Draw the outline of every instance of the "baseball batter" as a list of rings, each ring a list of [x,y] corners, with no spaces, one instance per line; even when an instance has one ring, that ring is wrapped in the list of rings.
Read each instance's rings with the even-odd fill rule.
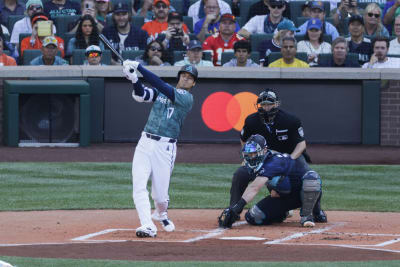
[[[154,103],[151,110],[149,117],[135,151],[132,164],[132,176],[133,198],[140,221],[141,226],[135,230],[138,237],[156,237],[157,233],[157,228],[153,221],[155,220],[160,222],[165,231],[170,232],[175,230],[174,224],[168,217],[167,211],[169,202],[169,197],[168,193],[170,180],[176,156],[176,143],[185,118],[192,108],[193,102],[193,97],[190,92],[191,88],[195,85],[198,75],[197,69],[191,65],[186,65],[182,67],[178,73],[178,82],[176,88],[164,82],[157,76],[145,68],[136,61],[125,60],[123,64],[123,71],[128,79],[132,81],[134,89],[132,95],[137,102]],[[154,202],[155,210],[151,215],[151,207],[147,188],[147,184],[150,176],[152,180],[152,189],[151,195]],[[145,80],[151,84],[152,88],[144,86],[138,79],[136,71],[140,72]]]

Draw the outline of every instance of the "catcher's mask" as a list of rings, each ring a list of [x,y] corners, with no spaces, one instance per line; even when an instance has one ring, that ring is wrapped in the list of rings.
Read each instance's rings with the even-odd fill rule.
[[[265,91],[261,92],[257,99],[256,108],[260,116],[264,123],[271,123],[275,117],[279,110],[278,108],[280,105],[280,101],[277,96],[275,92],[271,89],[266,89]],[[267,105],[272,105],[275,104],[275,106],[268,111],[263,107]]]
[[[267,144],[265,139],[263,136],[256,134],[257,135],[252,135],[246,142],[242,149],[242,156],[244,160],[246,166],[256,172],[262,167],[264,159],[266,158],[268,149],[267,148]]]

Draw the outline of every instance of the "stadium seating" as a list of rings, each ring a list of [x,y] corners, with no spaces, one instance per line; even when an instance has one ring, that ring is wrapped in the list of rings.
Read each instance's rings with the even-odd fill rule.
[[[144,54],[144,50],[125,50],[124,52],[123,50],[121,55],[126,61],[126,59],[135,60],[138,56],[142,56]]]
[[[351,60],[353,62],[357,64],[358,62],[358,54],[354,53],[348,53],[347,56],[347,58]],[[326,54],[320,54],[319,53],[318,58],[319,63],[321,60],[328,60],[332,58],[332,54],[330,53]]]
[[[181,14],[183,14],[184,9],[183,0],[171,0],[170,3],[170,5],[174,7],[176,11],[177,12]]]
[[[187,28],[188,26],[189,32],[193,32],[194,25],[193,24],[193,18],[188,16],[183,16],[183,21],[185,25],[186,23]]]
[[[268,56],[268,62],[271,63],[281,58],[282,58],[282,56],[281,52],[273,52],[269,55]],[[295,57],[306,62],[307,62],[307,53],[303,52],[298,52]]]
[[[242,25],[241,26],[245,25],[247,21],[248,13],[249,15],[249,10],[251,6],[252,5],[261,0],[241,0],[240,3],[240,16],[242,21]]]
[[[74,49],[72,53],[72,64],[75,65],[83,65],[83,63],[86,59],[85,53],[85,49]],[[102,53],[102,58],[101,63],[108,65],[112,64],[111,63],[111,51],[109,50],[104,50]]]
[[[221,65],[225,64],[233,58],[234,58],[234,52],[223,52],[221,58]],[[251,51],[251,55],[250,57],[254,62],[258,64],[259,62],[259,53],[257,51],[253,51],[252,53]]]
[[[272,33],[268,34],[263,33],[261,34],[251,34],[250,39],[251,47],[252,51],[258,51],[259,46],[261,42],[265,40],[271,39],[273,38],[273,34]]]
[[[68,26],[69,24],[74,22],[80,18],[80,15],[60,15],[62,16],[58,16],[54,19],[54,23],[55,25],[57,30],[57,34],[56,35],[64,39],[65,34],[68,32]]]
[[[20,20],[26,16],[23,15],[10,15],[8,18],[7,25],[6,25],[9,31],[10,35],[12,34],[13,27],[15,23],[19,20]]]

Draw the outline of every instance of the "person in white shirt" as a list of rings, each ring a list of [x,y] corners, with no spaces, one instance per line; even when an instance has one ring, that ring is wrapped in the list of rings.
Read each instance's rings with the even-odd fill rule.
[[[303,52],[307,53],[308,57],[307,61],[310,66],[314,66],[318,64],[318,55],[322,53],[331,53],[331,45],[328,43],[323,41],[322,22],[319,18],[311,18],[308,22],[307,27],[307,31],[305,36],[305,40],[301,41],[297,44],[297,52]]]
[[[389,47],[389,39],[385,37],[381,36],[379,36],[374,39],[372,43],[373,50],[373,54],[371,57],[369,62],[365,63],[362,67],[363,68],[400,68],[400,58],[396,58],[390,57],[387,56]]]
[[[397,38],[393,39],[390,43],[388,54],[389,56],[392,55],[400,55],[400,16],[397,16],[394,23],[394,31]]]
[[[175,62],[174,66],[178,66],[193,65],[197,67],[203,66],[208,67],[213,67],[214,65],[212,61],[202,59],[203,55],[202,45],[200,41],[196,40],[191,40],[188,46],[187,55],[183,60]]]
[[[205,16],[204,11],[204,4],[205,0],[199,0],[193,4],[189,7],[188,14],[188,16],[193,18],[193,25],[195,25],[199,20]],[[231,14],[232,12],[231,7],[226,2],[222,0],[218,0],[218,4],[220,9],[220,14],[230,13]]]

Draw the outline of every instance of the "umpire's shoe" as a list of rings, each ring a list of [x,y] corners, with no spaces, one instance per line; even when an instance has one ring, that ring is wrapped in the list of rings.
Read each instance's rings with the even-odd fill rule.
[[[301,221],[300,222],[303,227],[306,227],[311,228],[315,226],[314,220],[312,215],[308,215],[310,216],[305,216],[301,217]]]
[[[326,213],[322,210],[319,210],[319,212],[313,214],[314,218],[314,222],[319,223],[326,223],[328,222]]]
[[[159,221],[163,228],[166,232],[173,232],[175,230],[175,226],[173,222],[167,217],[163,218],[156,212],[155,211],[152,215],[152,219],[158,221]]]
[[[157,235],[157,231],[153,226],[149,225],[144,225],[136,229],[136,236],[141,238],[152,237],[156,237]]]

